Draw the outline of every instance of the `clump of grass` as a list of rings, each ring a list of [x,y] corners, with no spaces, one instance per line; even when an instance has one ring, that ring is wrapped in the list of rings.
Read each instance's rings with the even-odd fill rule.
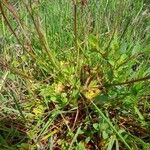
[[[2,77],[0,81],[1,114],[0,115],[1,120],[0,129],[3,133],[0,137],[0,148],[13,149],[99,149],[135,149],[149,149],[149,117],[146,112],[149,112],[149,82],[150,78],[149,61],[149,19],[150,15],[149,11],[149,7],[145,5],[146,2],[139,0],[135,2],[127,1],[75,1],[71,2],[66,0],[61,1],[57,0],[53,2],[47,0],[34,2],[27,1],[13,2],[3,1],[0,3],[2,35],[3,41],[0,46],[2,50],[0,59],[1,73]],[[11,127],[4,122],[9,115],[9,120],[16,121],[20,120],[22,126],[18,124]],[[13,132],[19,140],[7,140],[8,135]],[[21,140],[22,135],[24,136],[24,140]]]

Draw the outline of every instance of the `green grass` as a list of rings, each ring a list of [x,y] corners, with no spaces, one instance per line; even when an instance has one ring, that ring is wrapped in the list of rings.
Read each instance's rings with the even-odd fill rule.
[[[96,0],[89,0],[87,4],[83,5],[78,1],[59,0],[51,1],[47,0],[34,2],[26,1],[10,1],[0,0],[0,7],[0,74],[0,149],[7,150],[53,150],[57,149],[66,150],[102,149],[103,150],[122,150],[126,149],[133,150],[146,150],[150,149],[150,118],[149,114],[150,108],[150,68],[150,59],[149,55],[150,51],[150,7],[148,2],[144,0],[124,0],[120,1],[116,0],[104,0],[100,1]]]

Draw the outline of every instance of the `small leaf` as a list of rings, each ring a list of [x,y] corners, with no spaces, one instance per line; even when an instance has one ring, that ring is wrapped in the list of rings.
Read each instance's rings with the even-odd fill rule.
[[[107,150],[112,150],[113,148],[113,146],[115,142],[115,137],[113,136],[111,136],[108,146]]]
[[[98,101],[108,101],[108,97],[109,99],[108,95],[99,95],[95,98],[97,102]]]
[[[99,124],[98,123],[94,123],[93,126],[95,130],[99,130]]]
[[[77,147],[76,150],[87,150],[85,148],[85,144],[82,142],[80,142]]]
[[[88,87],[90,88],[82,92],[87,99],[89,100],[93,100],[96,96],[100,94],[102,92],[97,88],[90,87],[92,88]]]
[[[40,104],[41,105],[37,105],[33,110],[33,113],[37,116],[39,116],[43,114],[44,112],[44,106]]]
[[[90,47],[91,46],[94,48],[98,48],[99,47],[98,42],[98,40],[96,36],[92,35],[90,35],[88,40],[89,40]]]
[[[140,120],[144,120],[144,117],[143,116],[137,107],[135,105],[134,109],[136,114],[139,116]]]
[[[103,138],[106,139],[108,138],[108,135],[106,131],[103,131],[102,134]]]
[[[86,143],[89,143],[91,139],[90,137],[87,137],[85,140]]]
[[[30,149],[30,145],[26,143],[22,143],[18,146],[20,149],[21,150],[29,150]]]
[[[109,127],[110,126],[106,123],[101,123],[100,126],[100,130],[102,131],[106,131]]]

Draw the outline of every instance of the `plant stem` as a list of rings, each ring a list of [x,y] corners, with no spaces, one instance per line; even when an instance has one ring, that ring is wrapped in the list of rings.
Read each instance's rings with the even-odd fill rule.
[[[126,85],[134,83],[143,81],[150,80],[150,75],[147,76],[142,78],[141,78],[128,81],[127,81],[120,83],[109,84],[106,86],[117,86]]]
[[[74,40],[75,44],[75,46],[76,52],[78,48],[77,43],[77,4],[76,0],[74,0],[73,4],[74,6],[74,30],[75,42]]]
[[[3,17],[6,22],[6,23],[8,26],[10,30],[15,37],[18,42],[27,53],[34,59],[35,59],[35,58],[34,54],[27,50],[24,45],[20,40],[19,38],[12,27],[8,20],[8,19],[5,14],[1,3],[0,4],[0,11]]]

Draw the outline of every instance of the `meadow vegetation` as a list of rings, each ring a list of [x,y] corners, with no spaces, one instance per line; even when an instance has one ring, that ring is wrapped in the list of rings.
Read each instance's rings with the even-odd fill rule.
[[[67,0],[0,0],[0,150],[104,150],[150,150],[150,62],[150,5],[148,0],[77,0],[79,1]]]

